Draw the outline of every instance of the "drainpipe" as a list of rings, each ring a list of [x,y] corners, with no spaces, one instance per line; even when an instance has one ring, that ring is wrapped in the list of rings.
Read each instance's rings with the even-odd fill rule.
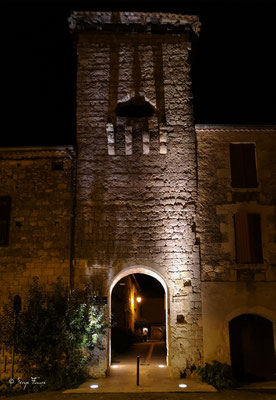
[[[75,154],[73,154],[67,149],[67,153],[71,161],[71,196],[70,219],[70,228],[69,251],[69,297],[74,289],[74,269],[75,247],[75,228],[76,206],[76,199],[77,177],[77,151],[75,148]]]

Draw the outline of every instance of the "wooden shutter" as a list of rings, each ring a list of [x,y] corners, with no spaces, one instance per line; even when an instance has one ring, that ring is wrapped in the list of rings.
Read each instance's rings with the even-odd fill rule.
[[[245,186],[246,187],[250,188],[257,187],[257,174],[256,169],[255,150],[255,146],[252,142],[248,144],[242,144],[243,150],[243,162],[244,166]]]
[[[8,244],[9,225],[10,221],[10,207],[11,201],[10,197],[0,197],[0,246],[7,246]]]
[[[250,249],[249,234],[248,221],[247,213],[245,211],[241,211],[237,213],[236,213],[234,217],[235,227],[235,234],[236,256],[236,262],[239,263],[249,263],[250,261],[251,256]]]
[[[243,166],[243,161],[242,146],[239,144],[232,144],[231,142],[230,147],[230,153],[231,175],[231,183],[232,187],[237,187],[235,188],[244,187],[243,174],[244,167]]]
[[[248,214],[244,211],[241,211],[234,215],[235,227],[235,234],[236,256],[236,263],[262,263],[263,261],[262,245],[261,234],[261,229],[260,214]]]
[[[248,224],[249,236],[250,246],[251,262],[254,263],[262,263],[263,261],[262,247],[261,230],[261,226],[260,215],[258,214],[248,214]]]
[[[257,187],[257,174],[256,170],[255,149],[255,143],[230,143],[230,153],[231,175],[231,183],[232,187],[239,188],[247,188]]]

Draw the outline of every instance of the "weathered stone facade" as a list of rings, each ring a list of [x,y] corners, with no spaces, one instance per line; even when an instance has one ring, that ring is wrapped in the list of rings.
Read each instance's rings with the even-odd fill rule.
[[[197,134],[198,180],[197,236],[200,241],[204,345],[204,357],[206,361],[217,360],[230,362],[230,353],[228,323],[235,317],[242,314],[258,314],[272,321],[274,325],[274,343],[276,343],[276,218],[275,208],[276,200],[276,183],[275,179],[276,171],[275,155],[276,149],[276,127],[219,126],[197,125],[196,130]],[[249,213],[255,213],[260,214],[263,257],[263,263],[240,264],[236,262],[235,253],[235,236],[233,215],[243,208]],[[254,143],[255,145],[258,184],[256,188],[232,188],[231,183],[230,152],[230,143]]]
[[[189,56],[189,31],[196,18],[183,18],[175,28],[175,34],[168,33],[167,28],[173,24],[173,17],[163,18],[149,14],[130,15],[126,13],[113,16],[108,13],[77,13],[72,15],[78,29],[77,48],[78,57],[77,140],[78,146],[76,232],[76,260],[75,279],[78,280],[98,269],[106,283],[106,291],[117,273],[128,267],[139,266],[152,269],[160,274],[168,287],[169,297],[169,363],[173,374],[178,374],[179,367],[184,368],[187,360],[199,363],[202,355],[201,307],[198,246],[195,242],[196,172],[195,135],[193,119]],[[154,108],[155,112],[151,117],[122,117],[115,114],[117,105],[139,97]],[[113,153],[109,152],[107,142],[110,129],[115,135]],[[177,323],[177,314],[185,314],[185,323]],[[132,148],[125,147],[130,130]],[[148,149],[144,150],[144,133],[149,139]]]
[[[11,200],[11,209],[8,245],[0,247],[1,289],[1,300],[5,302],[8,298],[8,294],[24,294],[36,275],[40,278],[41,283],[49,284],[55,281],[57,276],[62,276],[66,284],[69,282],[70,229],[70,208],[72,194],[71,185],[71,161],[74,156],[73,148],[58,147],[48,148],[8,148],[0,150],[0,171],[1,181],[0,196],[9,196]],[[52,163],[57,163],[62,170],[54,170]]]
[[[9,293],[22,295],[37,274],[43,283],[50,284],[60,275],[70,287],[80,285],[92,276],[102,283],[102,296],[107,296],[110,312],[112,288],[120,278],[136,272],[148,274],[161,281],[165,292],[168,363],[172,375],[176,376],[189,364],[215,360],[230,362],[228,323],[235,316],[245,313],[258,313],[276,324],[275,279],[276,264],[275,227],[276,165],[274,161],[276,128],[194,126],[189,58],[191,33],[198,30],[199,23],[197,17],[143,13],[112,13],[78,12],[72,14],[71,25],[75,33],[78,58],[77,115],[77,138],[76,155],[72,148],[8,149],[0,151],[1,196],[11,196],[12,202],[9,241],[8,247],[0,247],[1,283],[1,296],[4,301]],[[263,264],[236,264],[235,243],[233,216],[241,208],[261,215]],[[258,186],[253,189],[235,189],[231,187],[229,143],[256,143]],[[97,354],[97,365],[93,365],[93,375],[100,376],[108,372],[110,349],[107,337],[107,350]],[[53,160],[63,161],[63,169],[52,170]]]

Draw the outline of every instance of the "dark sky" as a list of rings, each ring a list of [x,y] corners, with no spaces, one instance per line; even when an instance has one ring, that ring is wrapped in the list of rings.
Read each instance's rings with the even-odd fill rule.
[[[91,1],[23,1],[8,0],[0,2],[1,22],[1,110],[2,124],[0,146],[17,146],[75,144],[75,88],[76,60],[67,21],[70,11],[74,9],[159,11],[199,14],[202,24],[200,36],[193,44],[192,70],[195,117],[195,123],[248,124],[276,124],[276,63],[275,59],[276,37],[276,2],[263,0],[256,1],[190,0],[171,0],[161,5],[161,1]]]

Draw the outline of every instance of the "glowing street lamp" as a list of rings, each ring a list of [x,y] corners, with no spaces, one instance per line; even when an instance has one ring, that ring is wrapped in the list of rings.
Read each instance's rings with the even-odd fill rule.
[[[136,299],[139,304],[142,300],[142,298],[141,297],[137,297]]]

